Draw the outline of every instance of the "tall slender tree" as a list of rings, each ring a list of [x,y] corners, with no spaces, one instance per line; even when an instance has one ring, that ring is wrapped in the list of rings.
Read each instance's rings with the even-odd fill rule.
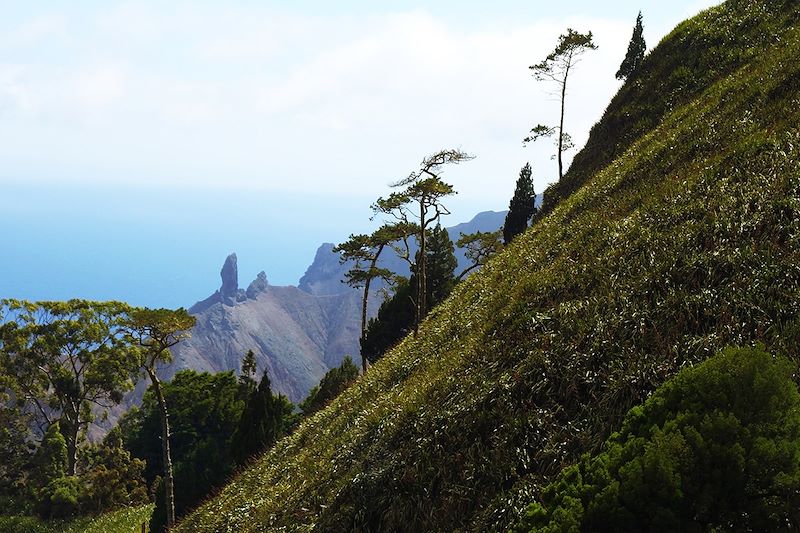
[[[570,137],[564,130],[565,106],[569,76],[572,70],[580,61],[582,56],[586,51],[598,49],[592,40],[592,31],[584,35],[568,27],[566,34],[562,34],[556,47],[543,61],[529,67],[537,81],[550,81],[556,84],[560,98],[560,117],[558,126],[537,125],[531,131],[531,135],[524,139],[524,143],[533,142],[542,137],[549,137],[557,134],[557,152],[559,180],[563,178],[563,166],[562,153],[573,146]]]
[[[196,320],[182,308],[176,310],[139,308],[130,311],[127,326],[129,335],[140,348],[139,357],[139,368],[147,373],[151,381],[153,391],[156,397],[161,415],[161,437],[164,474],[165,502],[167,518],[167,528],[171,529],[175,523],[174,482],[173,467],[170,449],[170,437],[169,414],[160,380],[157,374],[157,364],[172,361],[171,348],[190,336],[189,330],[194,327]]]
[[[526,163],[520,171],[513,197],[510,201],[509,208],[503,227],[503,236],[505,244],[508,245],[514,237],[520,234],[526,230],[532,217],[536,213],[535,200],[536,197],[533,185],[532,176],[532,171],[530,163]]]
[[[394,218],[395,231],[402,235],[402,246],[395,247],[399,254],[418,275],[419,279],[416,289],[414,331],[417,332],[421,321],[428,309],[427,298],[427,273],[426,269],[427,251],[427,235],[430,228],[440,221],[440,217],[450,213],[442,202],[443,198],[456,194],[454,188],[440,178],[444,165],[455,164],[473,159],[474,156],[457,149],[451,149],[437,152],[425,158],[422,162],[419,170],[413,172],[406,178],[392,185],[397,190],[385,198],[379,198],[373,206],[373,212],[388,215]],[[414,255],[409,241],[410,236],[416,237],[419,253]]]
[[[646,44],[643,35],[642,13],[641,10],[638,14],[632,36],[628,46],[627,53],[616,74],[616,79],[626,79],[633,75],[638,69],[645,56],[646,48]]]
[[[404,237],[398,231],[402,226],[384,224],[380,228],[370,235],[351,235],[347,241],[334,247],[334,252],[339,253],[341,263],[352,262],[352,266],[345,276],[345,282],[355,288],[363,288],[361,316],[360,342],[363,342],[367,324],[367,312],[371,286],[373,280],[380,279],[393,284],[397,276],[389,269],[378,267],[378,261],[383,251],[395,241]],[[362,353],[362,372],[366,372],[368,368],[368,360]]]

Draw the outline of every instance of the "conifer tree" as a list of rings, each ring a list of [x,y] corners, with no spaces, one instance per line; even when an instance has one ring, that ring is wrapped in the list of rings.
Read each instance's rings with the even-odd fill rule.
[[[515,191],[509,205],[509,210],[503,228],[503,236],[506,246],[512,241],[514,237],[524,232],[527,228],[532,217],[536,213],[535,200],[535,193],[532,180],[532,171],[530,163],[526,163],[520,172],[516,185]]]
[[[454,252],[454,245],[450,238],[448,232],[438,223],[431,232],[429,241],[426,265],[427,269],[427,299],[430,303],[431,308],[441,302],[449,295],[457,280],[453,274],[458,264]]]
[[[291,414],[291,404],[283,400],[283,398],[274,396],[271,390],[271,385],[267,370],[266,369],[257,388],[249,397],[241,417],[238,429],[234,435],[232,443],[232,452],[237,464],[241,464],[254,455],[263,451],[271,446],[283,435],[284,423],[284,418]]]
[[[642,13],[640,11],[637,18],[630,43],[629,42],[627,53],[616,74],[616,79],[626,79],[635,73],[639,67],[644,57],[646,50],[646,44],[643,35]]]
[[[255,377],[256,375],[257,366],[253,350],[248,350],[242,361],[241,368],[241,372],[239,378],[239,383],[241,394],[241,399],[246,400],[255,391],[257,384]]]
[[[333,251],[340,254],[340,262],[344,264],[349,261],[353,263],[351,268],[345,275],[345,282],[353,288],[362,288],[361,331],[359,340],[363,341],[366,330],[368,303],[372,281],[376,279],[381,279],[390,284],[394,284],[396,280],[395,274],[389,269],[378,267],[378,261],[383,251],[395,241],[404,237],[405,233],[400,233],[405,226],[384,224],[371,235],[351,235],[347,241],[334,247]],[[362,371],[366,373],[368,366],[368,359],[362,355]]]
[[[472,263],[461,271],[455,279],[460,280],[473,270],[482,266],[492,257],[501,251],[504,247],[502,239],[502,229],[492,232],[477,232],[469,234],[461,234],[455,246],[464,250],[465,257]]]

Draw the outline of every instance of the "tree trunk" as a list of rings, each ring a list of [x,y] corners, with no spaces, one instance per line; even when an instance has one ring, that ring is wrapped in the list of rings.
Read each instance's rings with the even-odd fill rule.
[[[69,433],[67,440],[67,457],[68,461],[67,468],[67,476],[76,476],[77,456],[77,449],[79,430],[80,427],[78,421],[79,408],[72,407],[70,408],[73,412],[68,414]]]
[[[426,242],[425,219],[426,215],[425,202],[424,196],[420,201],[420,236],[419,257],[417,261],[417,274],[418,286],[417,309],[417,315],[415,323],[415,334],[418,332],[419,326],[426,312],[426,295],[427,291],[426,282]]]
[[[365,283],[364,292],[362,302],[361,325],[361,331],[360,340],[362,364],[362,373],[366,373],[368,364],[367,359],[363,352],[363,344],[365,337],[366,330],[367,312],[368,299],[371,281],[372,278],[368,276]],[[377,257],[372,263],[372,269],[374,267]]]
[[[164,470],[165,502],[166,506],[167,526],[167,530],[172,529],[175,523],[174,488],[174,484],[173,471],[170,452],[169,437],[169,426],[167,406],[160,386],[160,382],[157,376],[154,368],[146,368],[147,372],[151,380],[157,399],[161,413],[162,447],[162,455]]]
[[[558,156],[559,178],[559,182],[563,177],[563,165],[562,161],[563,145],[563,138],[564,134],[563,130],[565,110],[565,102],[567,81],[571,64],[571,52],[569,58],[568,58],[563,80],[561,96],[561,106],[558,145]]]

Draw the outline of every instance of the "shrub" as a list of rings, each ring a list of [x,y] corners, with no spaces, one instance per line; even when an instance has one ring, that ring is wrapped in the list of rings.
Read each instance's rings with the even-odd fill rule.
[[[584,455],[579,463],[564,470],[543,492],[541,501],[528,506],[524,520],[514,531],[645,531],[649,530],[702,531],[711,529],[780,530],[800,527],[800,396],[792,378],[793,366],[786,359],[773,357],[761,348],[730,348],[694,368],[685,369],[657,390],[643,405],[629,410],[621,431],[608,438],[601,453],[595,456]]]

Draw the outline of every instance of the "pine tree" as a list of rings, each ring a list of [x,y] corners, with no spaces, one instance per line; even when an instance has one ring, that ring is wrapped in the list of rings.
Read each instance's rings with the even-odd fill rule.
[[[564,152],[574,147],[570,136],[564,131],[565,113],[565,106],[567,91],[567,82],[571,71],[580,61],[583,54],[587,51],[598,49],[592,39],[593,35],[591,31],[585,35],[568,28],[566,34],[562,34],[556,47],[544,60],[537,64],[529,67],[537,81],[549,81],[555,84],[560,94],[560,118],[558,126],[550,126],[539,124],[532,129],[529,136],[524,139],[524,143],[533,142],[544,137],[551,137],[557,134],[557,153],[559,180],[563,179],[564,172],[563,157]]]
[[[273,396],[268,373],[266,369],[257,389],[250,395],[241,417],[238,429],[233,437],[232,446],[232,452],[237,464],[242,464],[252,456],[265,450],[273,444],[283,435],[284,425],[284,418],[291,414],[290,403],[286,402],[280,397]]]
[[[516,183],[515,191],[509,205],[509,210],[503,228],[503,236],[506,246],[512,241],[514,237],[524,232],[527,228],[532,217],[536,213],[535,200],[535,193],[532,180],[532,171],[530,163],[526,163],[520,171],[519,177]]]
[[[631,40],[628,47],[627,53],[616,74],[616,79],[626,79],[635,73],[638,69],[644,57],[646,49],[646,44],[643,36],[642,13],[640,11],[637,17]]]

